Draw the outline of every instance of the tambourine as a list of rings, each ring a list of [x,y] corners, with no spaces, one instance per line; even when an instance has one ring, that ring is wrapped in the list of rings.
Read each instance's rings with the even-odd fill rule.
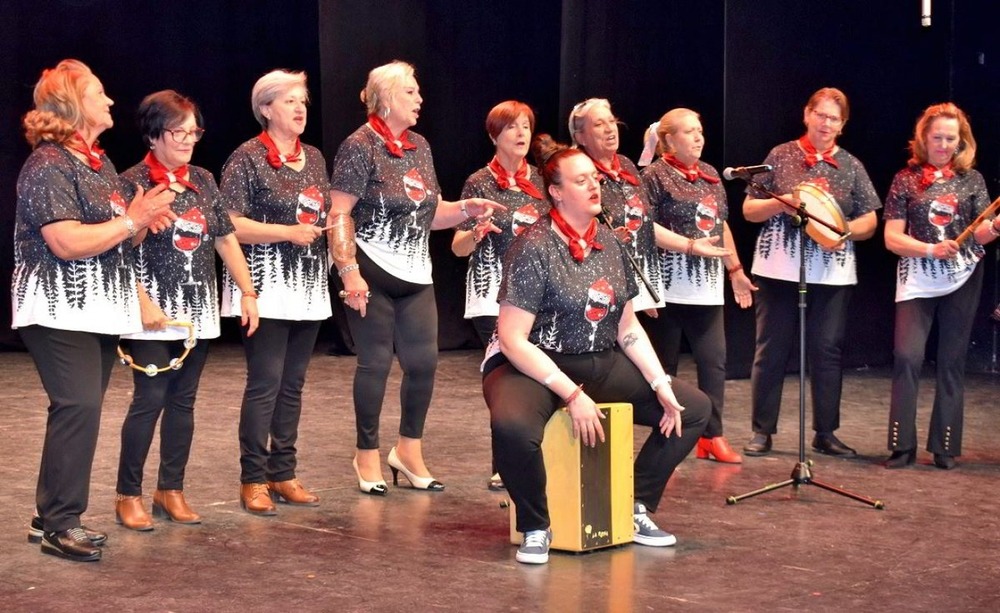
[[[805,226],[806,234],[818,244],[828,249],[835,248],[846,240],[850,235],[845,218],[834,197],[821,187],[809,182],[805,182],[800,184],[793,189],[794,196],[811,218]]]
[[[188,336],[183,342],[184,350],[182,354],[177,358],[173,358],[167,366],[159,367],[153,363],[145,366],[136,365],[132,356],[124,352],[120,345],[116,348],[121,364],[129,367],[137,371],[144,373],[150,377],[154,377],[159,373],[169,370],[179,370],[192,349],[196,346],[197,341],[193,324],[191,322],[175,321],[170,321],[166,322],[166,327],[182,327],[187,328]]]

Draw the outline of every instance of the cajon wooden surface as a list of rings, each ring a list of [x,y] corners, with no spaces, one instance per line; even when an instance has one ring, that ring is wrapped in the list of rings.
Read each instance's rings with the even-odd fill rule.
[[[633,533],[633,438],[632,405],[627,403],[598,404],[598,409],[607,417],[602,422],[606,440],[593,448],[583,446],[579,439],[573,439],[572,422],[567,410],[558,410],[546,425],[542,445],[547,477],[546,489],[553,539],[551,547],[559,550],[579,552],[631,542]],[[520,544],[523,537],[516,529],[516,508],[511,503],[510,512],[511,543]]]

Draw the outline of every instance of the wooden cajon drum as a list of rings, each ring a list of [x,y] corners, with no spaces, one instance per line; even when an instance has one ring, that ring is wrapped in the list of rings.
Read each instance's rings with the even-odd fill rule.
[[[628,543],[633,540],[633,434],[632,405],[626,402],[596,405],[606,418],[602,422],[606,441],[592,448],[583,446],[579,439],[574,439],[571,418],[566,410],[558,410],[545,426],[542,449],[547,478],[546,490],[553,540],[550,547],[558,550],[579,552]],[[510,531],[512,544],[521,544],[523,536],[516,528],[516,509],[510,504]]]

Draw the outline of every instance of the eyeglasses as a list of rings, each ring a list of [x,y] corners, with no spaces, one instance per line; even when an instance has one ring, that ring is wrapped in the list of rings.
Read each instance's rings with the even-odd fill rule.
[[[195,128],[194,130],[188,131],[181,129],[165,129],[164,132],[169,133],[176,143],[183,143],[189,135],[194,143],[201,140],[205,132],[204,128]]]
[[[833,126],[839,126],[843,121],[841,118],[826,114],[813,110],[812,112],[814,116],[818,118],[822,122],[828,123]]]

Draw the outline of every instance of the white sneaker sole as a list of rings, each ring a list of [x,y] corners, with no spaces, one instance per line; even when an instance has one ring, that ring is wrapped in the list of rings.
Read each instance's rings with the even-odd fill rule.
[[[549,553],[539,554],[523,553],[518,551],[515,557],[518,562],[526,564],[544,564],[548,562],[549,557]]]
[[[670,535],[663,537],[650,537],[637,534],[633,534],[633,540],[634,542],[641,545],[653,547],[667,547],[674,546],[677,542],[675,535]]]

